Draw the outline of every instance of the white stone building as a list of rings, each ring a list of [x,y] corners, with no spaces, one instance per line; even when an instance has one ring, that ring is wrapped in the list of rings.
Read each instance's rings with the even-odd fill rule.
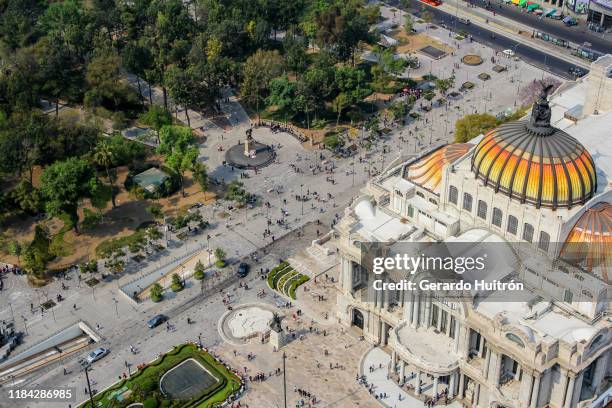
[[[362,196],[354,200],[335,229],[341,261],[337,316],[340,323],[363,332],[365,339],[391,353],[390,375],[419,397],[447,394],[471,407],[544,407],[567,408],[588,406],[607,390],[612,370],[608,275],[611,265],[612,219],[612,99],[599,97],[595,115],[592,100],[584,100],[595,91],[593,87],[608,89],[612,83],[612,56],[593,64],[598,72],[589,78],[561,86],[549,103],[540,99],[531,120],[506,124],[468,143],[440,146],[404,163],[396,163],[367,185]],[[440,297],[405,291],[373,291],[371,279],[361,264],[363,243],[376,241],[387,242],[391,251],[396,242],[444,242],[501,243],[524,258],[503,274],[520,278],[532,296],[524,301],[505,302],[483,301],[477,296],[470,302],[456,302]],[[380,276],[389,283],[403,278],[387,273]],[[591,112],[582,114],[585,105]]]

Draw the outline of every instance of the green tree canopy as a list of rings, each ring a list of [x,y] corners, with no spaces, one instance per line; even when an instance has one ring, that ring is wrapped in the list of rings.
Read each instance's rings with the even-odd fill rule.
[[[53,216],[58,216],[65,213],[69,215],[73,224],[73,228],[78,232],[78,211],[79,203],[81,199],[90,195],[92,179],[95,179],[95,170],[91,164],[84,160],[76,158],[70,158],[64,161],[57,162],[46,168],[41,175],[41,190],[45,199],[46,211]]]
[[[485,114],[473,114],[467,115],[457,121],[455,127],[455,142],[462,143],[467,142],[477,136],[485,133],[494,128],[498,125],[498,120],[492,115],[484,113]]]

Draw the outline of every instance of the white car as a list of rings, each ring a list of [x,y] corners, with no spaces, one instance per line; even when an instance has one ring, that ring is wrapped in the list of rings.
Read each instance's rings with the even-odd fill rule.
[[[507,49],[502,52],[508,57],[512,57],[516,54],[515,53],[514,51],[510,49]]]
[[[96,361],[97,361],[107,355],[110,351],[110,350],[103,348],[99,348],[94,350],[87,356],[86,361],[87,364],[91,364]]]

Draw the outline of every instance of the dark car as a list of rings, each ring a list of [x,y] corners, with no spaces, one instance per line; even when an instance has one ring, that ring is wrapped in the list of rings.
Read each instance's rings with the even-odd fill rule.
[[[167,320],[166,316],[162,314],[158,314],[153,317],[147,321],[147,326],[150,328],[154,328],[163,323]]]
[[[249,269],[249,265],[248,264],[243,262],[238,266],[237,273],[240,278],[245,277],[248,273]]]

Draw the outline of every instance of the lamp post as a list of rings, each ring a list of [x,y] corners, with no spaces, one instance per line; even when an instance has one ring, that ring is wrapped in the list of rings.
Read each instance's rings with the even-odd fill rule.
[[[24,322],[24,326],[26,334],[26,335],[30,334],[28,333],[27,324],[27,319],[26,317],[22,315],[23,316],[21,316]]]
[[[303,217],[304,213],[304,209],[303,190],[303,184],[300,184],[300,194],[301,210],[301,214]]]
[[[87,387],[90,399],[91,408],[94,408],[95,406],[93,400],[93,395],[91,390],[91,386],[88,374],[88,367],[86,364],[84,368],[87,383]]]
[[[287,400],[286,381],[286,354],[284,351],[282,356],[283,364],[283,384],[284,404],[284,408],[287,408]]]
[[[114,297],[113,296],[113,301],[115,306],[116,314],[117,318],[119,318],[118,309],[118,300]]]

